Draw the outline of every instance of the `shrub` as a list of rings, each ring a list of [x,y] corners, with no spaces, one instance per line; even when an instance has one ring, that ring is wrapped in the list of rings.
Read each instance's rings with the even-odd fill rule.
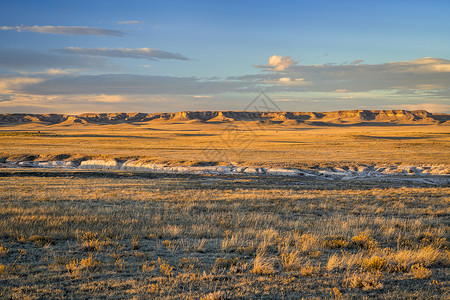
[[[421,279],[426,279],[431,277],[432,273],[433,272],[429,269],[423,266],[423,264],[416,264],[411,267],[411,274],[412,274],[414,278]]]
[[[339,289],[335,287],[331,293],[330,291],[330,294],[332,297],[333,298],[336,300],[341,300],[342,298],[342,294],[339,290]]]
[[[140,249],[141,245],[140,241],[139,240],[139,236],[133,236],[132,241],[132,248],[133,250],[137,250]]]
[[[369,272],[365,273],[355,273],[347,278],[347,282],[350,287],[361,288],[365,290],[368,290],[381,289],[384,285],[380,282],[381,274],[377,273],[376,274]]]
[[[93,271],[98,269],[100,265],[100,261],[94,260],[92,256],[87,258],[83,259],[79,262],[77,258],[69,262],[66,266],[67,269],[69,274],[73,277],[80,277],[80,275],[84,272],[88,272]]]
[[[205,296],[200,298],[202,300],[224,300],[229,299],[227,293],[223,291],[215,291],[217,292],[210,293],[206,295]]]
[[[368,234],[364,232],[354,237],[351,240],[354,245],[367,250],[372,250],[378,247],[378,245],[377,241],[368,235]]]
[[[215,268],[220,269],[230,268],[232,266],[237,264],[238,258],[236,257],[234,258],[217,258],[215,262]]]
[[[372,256],[372,257],[364,259],[363,262],[363,266],[367,268],[370,271],[380,271],[386,268],[387,264],[387,260],[378,256]]]
[[[154,283],[156,284],[151,284],[149,290],[150,293],[153,294],[157,293],[159,290],[159,288],[158,283]]]
[[[98,251],[98,252],[102,250],[106,244],[106,242],[104,241],[100,241],[97,234],[92,232],[93,231],[87,231],[79,238],[83,241],[82,246],[85,250],[90,251]]]
[[[96,270],[99,268],[100,264],[100,262],[92,258],[94,257],[91,256],[87,258],[81,260],[80,265],[80,266],[83,270],[92,271]]]
[[[155,268],[155,266],[148,263],[145,263],[142,267],[143,272],[150,272],[154,270]]]
[[[9,251],[7,248],[2,245],[0,245],[0,256],[2,256],[6,255]]]
[[[169,265],[165,260],[159,257],[158,256],[158,261],[160,272],[164,275],[168,277],[172,277],[173,275],[173,271],[174,267]]]
[[[73,277],[79,277],[81,273],[81,271],[79,267],[78,260],[75,259],[75,260],[70,261],[66,266],[68,273]]]
[[[314,276],[318,274],[320,268],[319,267],[315,267],[310,265],[308,265],[300,268],[300,274],[303,276]]]
[[[326,248],[333,249],[346,248],[348,247],[350,243],[344,237],[340,236],[334,236],[336,237],[331,237],[327,238],[324,242],[324,247]]]

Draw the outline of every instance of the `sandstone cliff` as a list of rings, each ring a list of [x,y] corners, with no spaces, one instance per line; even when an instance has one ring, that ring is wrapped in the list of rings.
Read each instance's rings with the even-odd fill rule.
[[[243,121],[256,122],[264,124],[279,124],[289,126],[301,124],[310,125],[344,125],[371,124],[375,125],[402,124],[437,124],[450,125],[450,114],[435,114],[422,110],[411,111],[403,110],[346,110],[344,111],[318,112],[260,112],[238,111],[187,111],[172,113],[88,113],[76,115],[54,114],[0,114],[0,124],[18,124],[35,123],[51,125],[59,124],[67,126],[76,125],[99,124],[113,124],[143,122],[186,122],[190,121],[216,123]]]

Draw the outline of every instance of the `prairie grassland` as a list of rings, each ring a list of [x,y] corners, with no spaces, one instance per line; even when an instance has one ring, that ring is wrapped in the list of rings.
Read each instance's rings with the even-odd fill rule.
[[[321,181],[305,178],[287,178],[244,176],[192,175],[170,175],[120,172],[12,170],[3,169],[0,176],[0,299],[74,298],[192,299],[361,299],[368,298],[391,299],[444,299],[450,297],[449,187],[377,181]]]
[[[450,164],[450,126],[429,125],[359,126],[309,126],[255,125],[250,122],[241,122],[212,124],[182,122],[170,123],[147,122],[132,124],[73,126],[27,124],[12,126],[0,126],[0,157],[18,158],[29,155],[44,158],[72,159],[83,158],[116,158],[120,159],[137,158],[158,162],[187,165],[202,162],[221,163],[236,162],[247,165],[287,167],[296,167],[316,165],[324,165],[328,166],[359,163],[376,164],[409,164],[413,165]],[[212,148],[219,151],[204,151]]]

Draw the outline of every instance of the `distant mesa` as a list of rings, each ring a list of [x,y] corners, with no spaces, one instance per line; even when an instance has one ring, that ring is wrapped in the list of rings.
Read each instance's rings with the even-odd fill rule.
[[[310,125],[315,126],[327,125],[332,126],[359,125],[384,125],[421,124],[450,125],[450,114],[432,113],[422,110],[409,111],[405,110],[344,110],[342,111],[320,112],[265,112],[243,111],[187,111],[171,113],[88,113],[76,115],[56,114],[0,114],[0,125],[9,125],[34,123],[45,125],[80,126],[92,124],[103,125],[114,124],[151,122],[168,123],[211,123],[249,122],[270,125],[297,126],[302,125],[306,126]]]

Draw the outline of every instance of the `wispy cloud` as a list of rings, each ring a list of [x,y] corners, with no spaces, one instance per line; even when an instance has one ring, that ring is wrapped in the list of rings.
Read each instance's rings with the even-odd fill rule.
[[[55,49],[54,51],[59,53],[70,54],[76,54],[93,56],[114,57],[124,58],[145,59],[151,60],[168,59],[182,60],[187,61],[189,59],[181,54],[161,50],[152,48],[140,48],[136,49],[122,48],[91,48],[69,47],[59,49]]]
[[[45,70],[33,71],[24,71],[20,70],[16,72],[23,76],[40,77],[46,77],[67,75],[75,75],[79,73],[80,69],[72,68],[74,69],[65,69],[53,68],[49,68]]]
[[[450,105],[448,104],[432,103],[422,103],[418,104],[411,104],[393,105],[389,105],[385,106],[386,108],[391,109],[397,109],[416,110],[425,110],[429,112],[436,113],[450,111]]]
[[[390,70],[394,73],[408,73],[419,74],[442,73],[450,73],[450,60],[428,57],[423,58],[410,61],[398,62],[392,62],[382,65],[380,65]]]
[[[287,86],[306,86],[312,84],[309,82],[304,80],[304,78],[296,78],[292,79],[288,77],[282,77],[275,80],[267,80],[263,83],[276,84]]]
[[[1,94],[0,92],[0,103],[5,102],[9,102],[14,100],[14,94]]]
[[[2,75],[4,76],[0,76],[0,94],[13,94],[22,89],[26,86],[28,85],[37,84],[42,82],[46,80],[43,78],[37,78],[22,76],[12,76]]]
[[[364,61],[362,60],[356,60],[350,63],[353,65],[357,65],[362,63]]]
[[[107,36],[115,36],[119,37],[124,36],[128,33],[122,31],[116,30],[106,29],[94,27],[74,26],[32,26],[20,25],[18,26],[1,26],[0,29],[3,30],[10,30],[20,32],[33,32],[54,34],[69,35],[84,35]]]
[[[118,21],[117,24],[143,24],[146,22],[134,20],[129,20],[127,21]]]
[[[418,84],[420,85],[416,85],[415,88],[421,90],[435,90],[444,89],[445,87],[441,85],[433,84]]]
[[[47,69],[52,68],[56,69],[76,67],[86,68],[97,67],[108,67],[104,58],[100,57],[84,57],[77,55],[65,55],[54,53],[45,53],[31,50],[15,49],[0,49],[0,67],[5,67],[14,71],[21,70],[33,70],[42,68]]]
[[[211,98],[211,96],[207,95],[194,95],[193,98]]]

